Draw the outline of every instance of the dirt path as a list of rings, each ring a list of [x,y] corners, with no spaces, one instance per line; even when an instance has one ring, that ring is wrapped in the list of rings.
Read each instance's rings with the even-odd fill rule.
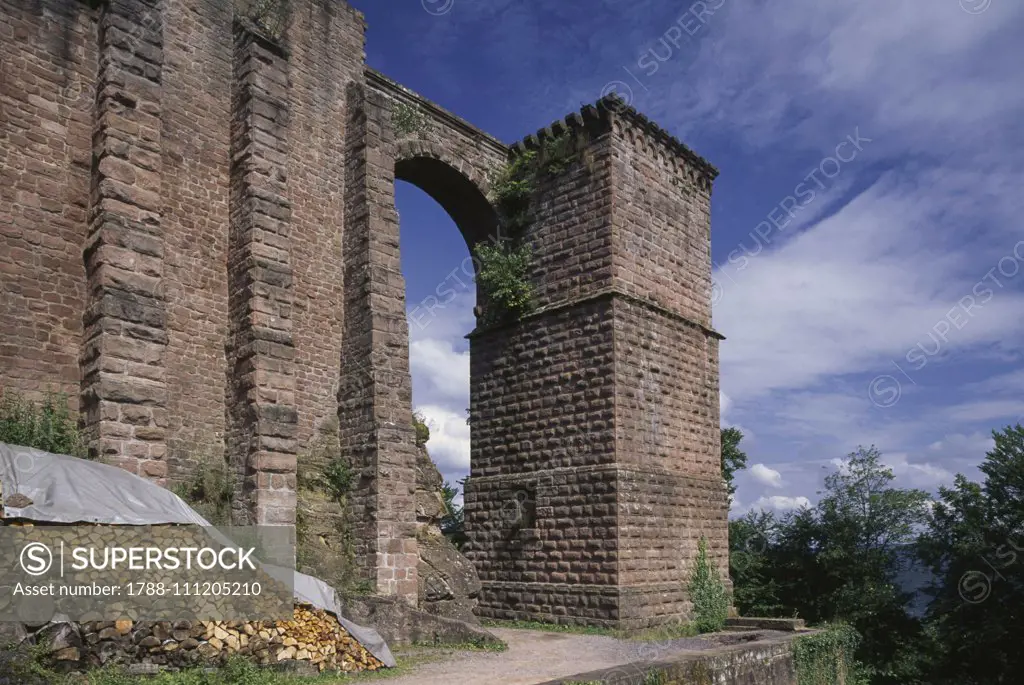
[[[433,661],[417,665],[406,675],[381,680],[388,685],[451,685],[458,682],[467,685],[532,685],[593,670],[639,661],[653,661],[679,651],[709,649],[718,645],[699,638],[683,638],[661,642],[637,642],[602,636],[500,628],[488,629],[508,644],[508,649],[503,652],[469,651],[454,652],[442,661]]]

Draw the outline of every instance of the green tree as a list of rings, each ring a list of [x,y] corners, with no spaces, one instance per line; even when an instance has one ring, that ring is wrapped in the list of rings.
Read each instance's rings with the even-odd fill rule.
[[[746,468],[748,457],[738,446],[743,438],[742,432],[736,427],[722,428],[720,432],[722,473],[726,482],[730,498],[735,492],[734,475],[737,471]]]
[[[927,519],[930,497],[923,491],[893,487],[894,473],[881,462],[881,454],[873,447],[857,449],[840,468],[826,476],[819,503],[779,518],[756,515],[731,525],[732,549],[748,553],[731,562],[738,608],[778,615],[798,615],[812,624],[846,622],[864,637],[857,649],[857,659],[871,667],[871,683],[901,685],[922,682],[923,660],[922,647],[927,643],[920,621],[908,614],[908,596],[897,583],[897,576],[908,566],[908,552]]]
[[[926,616],[935,641],[935,667],[931,682],[946,685],[997,685],[1019,683],[1024,672],[1024,654],[1019,647],[1019,637],[1024,629],[1024,428],[1019,424],[993,432],[994,444],[978,469],[985,475],[980,484],[958,475],[952,487],[941,488],[930,518],[929,527],[919,546],[921,558],[929,565],[935,580],[930,589],[932,599]]]
[[[442,488],[443,495],[448,514],[441,519],[440,526],[442,532],[457,548],[461,549],[467,540],[464,525],[464,507],[455,503],[455,499],[460,491],[460,486],[463,493],[469,477],[467,476],[458,481],[458,486],[446,481]]]
[[[700,633],[721,631],[724,626],[730,604],[729,596],[717,568],[707,555],[707,539],[702,535],[698,544],[698,553],[691,574],[688,589],[690,600],[693,604],[694,624]]]
[[[738,612],[744,616],[783,616],[786,612],[780,601],[778,584],[774,576],[768,552],[775,537],[777,522],[772,512],[753,511],[740,518],[729,521],[730,561],[730,576],[733,582],[734,602]]]

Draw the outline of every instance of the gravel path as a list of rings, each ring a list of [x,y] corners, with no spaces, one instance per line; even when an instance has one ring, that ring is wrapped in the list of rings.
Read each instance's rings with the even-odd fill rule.
[[[488,628],[491,632],[509,644],[505,652],[467,651],[452,652],[445,660],[418,664],[409,674],[380,681],[389,685],[450,685],[455,682],[470,685],[533,685],[557,678],[632,662],[658,660],[678,651],[710,649],[718,646],[715,642],[699,638],[682,638],[658,642],[638,642],[602,636],[502,628]]]

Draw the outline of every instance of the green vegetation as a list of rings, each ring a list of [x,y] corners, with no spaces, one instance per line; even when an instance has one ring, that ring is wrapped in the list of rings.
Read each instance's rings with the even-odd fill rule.
[[[708,557],[706,538],[702,535],[698,544],[698,552],[692,572],[689,587],[689,596],[693,606],[694,619],[697,630],[702,633],[721,631],[724,627],[730,605],[730,598],[717,569]]]
[[[413,414],[413,424],[416,434],[416,445],[419,447],[424,447],[430,439],[430,430],[425,418],[422,414],[417,412]]]
[[[492,244],[484,243],[477,245],[472,252],[477,262],[477,279],[483,294],[484,309],[483,324],[487,325],[520,319],[533,310],[533,288],[528,279],[532,254],[529,246],[523,242],[524,233],[531,220],[530,212],[531,202],[540,183],[547,178],[563,173],[575,155],[575,141],[566,133],[545,140],[539,152],[531,150],[517,155],[491,177],[489,199],[497,213],[502,239]]]
[[[245,18],[262,34],[275,41],[283,39],[287,27],[290,5],[289,0],[235,0],[237,10],[236,15]]]
[[[528,278],[531,255],[529,245],[514,247],[508,242],[500,242],[496,244],[483,243],[475,247],[474,253],[479,263],[477,278],[483,292],[485,305],[483,320],[484,325],[520,319],[533,309],[533,287]]]
[[[348,498],[357,475],[341,451],[338,418],[334,415],[321,423],[306,450],[298,459],[296,523],[296,569],[320,578],[330,584],[341,595],[361,595],[371,591],[369,581],[361,576],[356,566],[354,540],[347,521],[346,511]]]
[[[345,459],[339,457],[328,462],[323,471],[322,482],[329,496],[336,501],[342,502],[351,488],[354,478],[354,472]]]
[[[441,532],[460,550],[468,539],[465,533],[464,508],[453,501],[460,491],[464,492],[469,475],[458,481],[457,486],[445,481],[442,491],[448,514],[442,518],[440,524]]]
[[[877,685],[993,685],[1016,682],[1024,668],[1024,654],[1016,647],[1023,622],[1019,608],[1024,605],[1024,446],[1024,428],[1019,424],[993,432],[994,446],[979,466],[984,480],[975,483],[960,475],[951,488],[941,488],[935,501],[924,491],[895,487],[893,471],[883,463],[877,448],[860,448],[826,478],[818,504],[783,516],[755,512],[730,523],[731,571],[737,608],[743,616],[801,616],[811,625],[835,626],[822,635],[801,639],[796,647],[801,685],[838,682]],[[902,578],[927,568],[933,581],[925,592],[930,600],[924,617],[910,611]],[[833,652],[841,654],[845,681],[829,670]]]
[[[425,116],[418,107],[404,103],[396,103],[393,113],[393,122],[396,132],[402,135],[406,135],[421,132],[425,130],[427,125]]]
[[[41,403],[32,402],[15,390],[7,389],[0,391],[0,442],[38,449],[48,452],[86,458],[87,454],[78,426],[79,422],[78,416],[69,409],[67,395],[58,393],[47,393]]]
[[[297,475],[297,486],[299,491],[321,491],[334,501],[344,505],[345,499],[352,486],[356,475],[348,461],[341,452],[338,418],[333,416],[323,422],[310,442],[304,454],[300,455],[298,461],[301,466]]]
[[[748,456],[739,448],[739,444],[743,437],[742,431],[734,427],[721,429],[721,451],[722,473],[727,485],[729,496],[735,495],[734,473],[746,467]]]
[[[340,673],[324,673],[313,677],[285,674],[255,665],[238,655],[229,658],[223,667],[215,669],[191,668],[175,672],[164,672],[154,676],[130,676],[122,665],[110,665],[78,674],[61,674],[45,665],[45,649],[34,647],[20,653],[14,661],[5,661],[6,654],[0,652],[0,665],[8,668],[0,675],[14,678],[9,682],[21,685],[339,685],[391,678],[407,674],[413,665],[437,658],[442,655],[425,650],[411,650],[408,656],[396,652],[397,668],[348,674]]]
[[[468,642],[432,642],[420,641],[412,643],[414,647],[440,648],[447,650],[458,651],[476,651],[499,652],[507,651],[508,645],[503,642],[496,642],[480,637]]]
[[[174,492],[214,526],[230,525],[232,508],[235,491],[235,481],[233,472],[223,457],[219,457],[197,450],[200,455],[191,479],[172,488]]]
[[[824,626],[822,632],[798,638],[793,642],[793,653],[798,679],[798,685],[866,685],[868,681],[864,669],[856,663],[854,655],[861,638],[857,631],[848,625],[836,624]]]
[[[504,620],[484,619],[481,624],[488,626],[561,633],[604,636],[643,642],[657,642],[679,638],[696,636],[698,632],[693,623],[682,623],[672,624],[641,630],[627,630],[597,626],[549,623],[530,620]]]

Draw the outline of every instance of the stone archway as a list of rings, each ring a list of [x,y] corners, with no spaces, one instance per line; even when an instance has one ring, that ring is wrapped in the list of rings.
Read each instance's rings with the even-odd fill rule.
[[[475,245],[496,235],[498,227],[497,217],[486,196],[489,186],[488,180],[478,169],[449,155],[443,146],[429,141],[405,140],[397,144],[395,160],[395,179],[408,182],[422,190],[443,207],[459,229],[471,253]]]
[[[342,448],[360,475],[348,505],[356,532],[356,562],[379,594],[396,595],[413,604],[417,601],[417,551],[414,497],[416,452],[413,422],[404,279],[400,269],[399,226],[394,201],[395,180],[405,180],[420,188],[441,205],[457,225],[470,249],[496,231],[498,221],[486,197],[488,174],[506,162],[508,147],[373,71],[366,70],[366,82],[349,88],[349,115],[347,123],[346,214],[343,243],[345,297],[339,401],[339,428]],[[416,127],[397,126],[397,112],[411,111]]]

